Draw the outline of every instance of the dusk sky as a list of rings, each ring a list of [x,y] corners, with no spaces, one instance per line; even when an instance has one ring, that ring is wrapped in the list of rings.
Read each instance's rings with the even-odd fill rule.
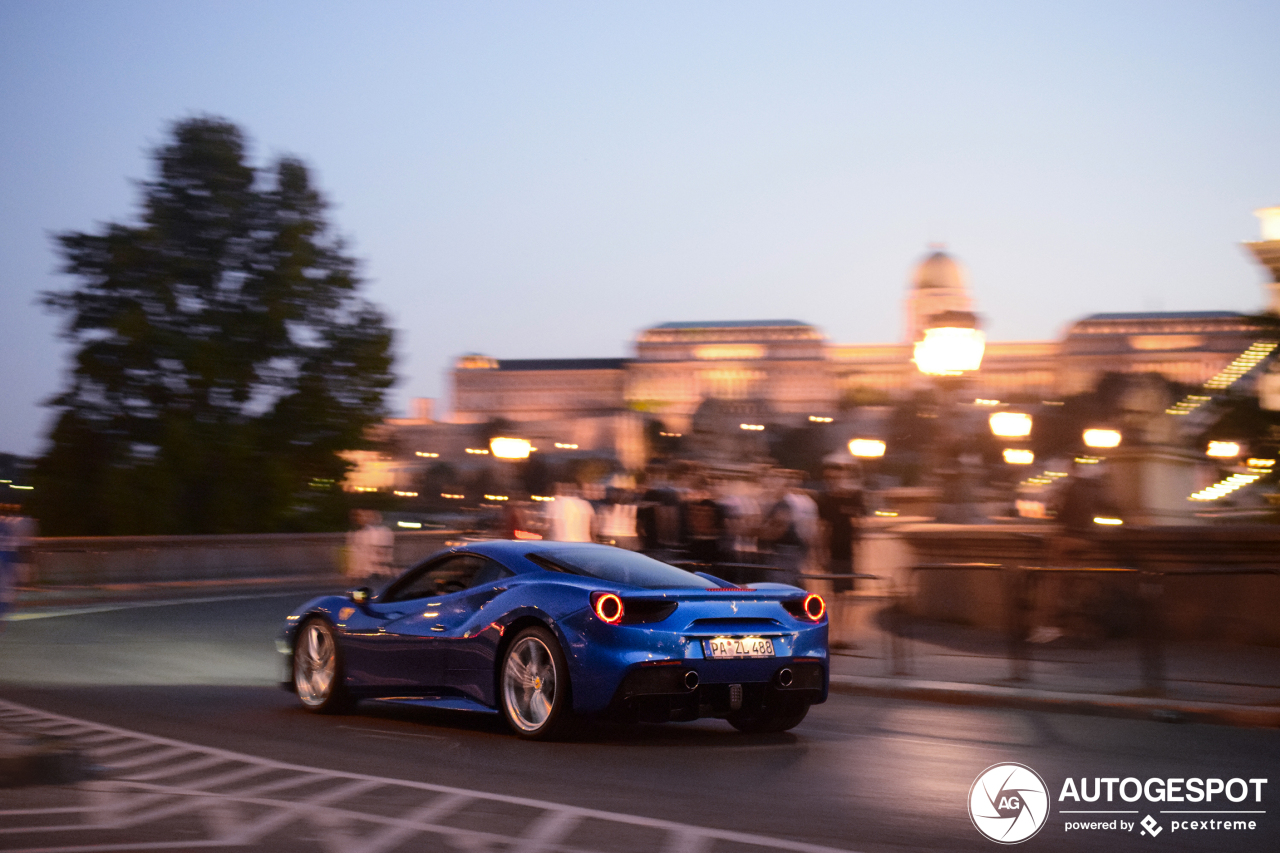
[[[256,163],[286,152],[305,160],[331,204],[330,220],[359,258],[369,297],[387,312],[398,336],[393,413],[407,411],[409,397],[432,397],[446,410],[450,363],[465,351],[505,358],[626,356],[639,329],[670,320],[789,318],[815,323],[833,343],[891,342],[903,336],[903,298],[911,270],[933,243],[942,243],[967,269],[977,310],[993,340],[1050,339],[1088,313],[1145,310],[1259,310],[1264,275],[1240,244],[1259,235],[1254,209],[1280,204],[1280,4],[1273,2],[584,2],[75,2],[0,0],[0,451],[33,455],[42,451],[50,413],[41,403],[62,388],[69,354],[37,296],[76,283],[58,273],[51,234],[137,220],[138,181],[152,177],[151,153],[174,120],[207,113],[236,122],[251,139]]]

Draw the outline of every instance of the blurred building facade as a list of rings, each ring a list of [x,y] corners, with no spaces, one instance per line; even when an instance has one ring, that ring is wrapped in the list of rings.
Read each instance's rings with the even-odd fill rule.
[[[696,413],[710,401],[729,401],[776,426],[797,426],[818,418],[835,418],[858,405],[891,403],[906,397],[926,384],[912,361],[912,348],[933,316],[946,311],[976,311],[964,268],[941,247],[933,247],[912,272],[905,294],[902,336],[899,343],[830,343],[817,325],[795,320],[668,322],[639,332],[630,358],[508,359],[475,353],[459,357],[451,370],[452,414],[447,423],[434,420],[429,401],[418,402],[414,417],[388,420],[382,435],[397,451],[361,462],[351,482],[384,489],[436,459],[465,462],[486,452],[477,426],[501,426],[533,442],[538,452],[554,455],[594,454],[611,457],[625,470],[639,470],[646,462],[646,430],[656,425],[674,435],[692,431]],[[1182,312],[1100,313],[1073,322],[1058,341],[988,341],[981,368],[972,379],[974,395],[985,399],[1029,403],[1057,399],[1090,390],[1105,372],[1156,373],[1189,386],[1201,385],[1226,371],[1262,334],[1257,320],[1241,312]],[[1262,211],[1263,241],[1245,245],[1272,274],[1267,309],[1280,315],[1280,207]]]

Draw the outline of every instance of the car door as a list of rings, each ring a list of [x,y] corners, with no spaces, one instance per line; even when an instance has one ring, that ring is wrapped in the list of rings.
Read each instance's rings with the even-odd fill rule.
[[[347,668],[356,680],[384,694],[388,691],[431,692],[439,690],[444,683],[444,628],[440,618],[451,594],[466,588],[475,572],[475,556],[454,554],[433,560],[399,579],[376,600],[363,607],[365,618],[358,626],[353,623],[346,633]]]
[[[500,630],[490,626],[483,611],[486,604],[504,591],[514,573],[495,561],[477,557],[466,588],[446,595],[440,602],[439,626],[444,648],[444,683],[448,689],[485,704],[493,705],[494,651],[501,636]]]

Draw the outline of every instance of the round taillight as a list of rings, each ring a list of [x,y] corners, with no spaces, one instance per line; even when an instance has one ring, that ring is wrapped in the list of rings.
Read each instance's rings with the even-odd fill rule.
[[[813,621],[817,622],[822,618],[825,612],[825,603],[821,596],[816,594],[810,594],[804,600],[803,605],[803,609],[806,615]]]
[[[612,593],[604,593],[596,595],[594,603],[594,612],[602,621],[608,624],[617,624],[621,621],[624,611],[622,600],[616,595]]]

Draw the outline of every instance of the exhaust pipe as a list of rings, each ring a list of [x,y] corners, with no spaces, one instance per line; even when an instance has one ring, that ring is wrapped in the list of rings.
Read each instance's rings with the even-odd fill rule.
[[[698,673],[694,670],[690,670],[685,673],[683,681],[688,690],[692,690],[696,688],[700,681]]]
[[[779,685],[785,688],[791,686],[794,680],[792,671],[788,668],[784,668],[779,671],[777,678]]]

